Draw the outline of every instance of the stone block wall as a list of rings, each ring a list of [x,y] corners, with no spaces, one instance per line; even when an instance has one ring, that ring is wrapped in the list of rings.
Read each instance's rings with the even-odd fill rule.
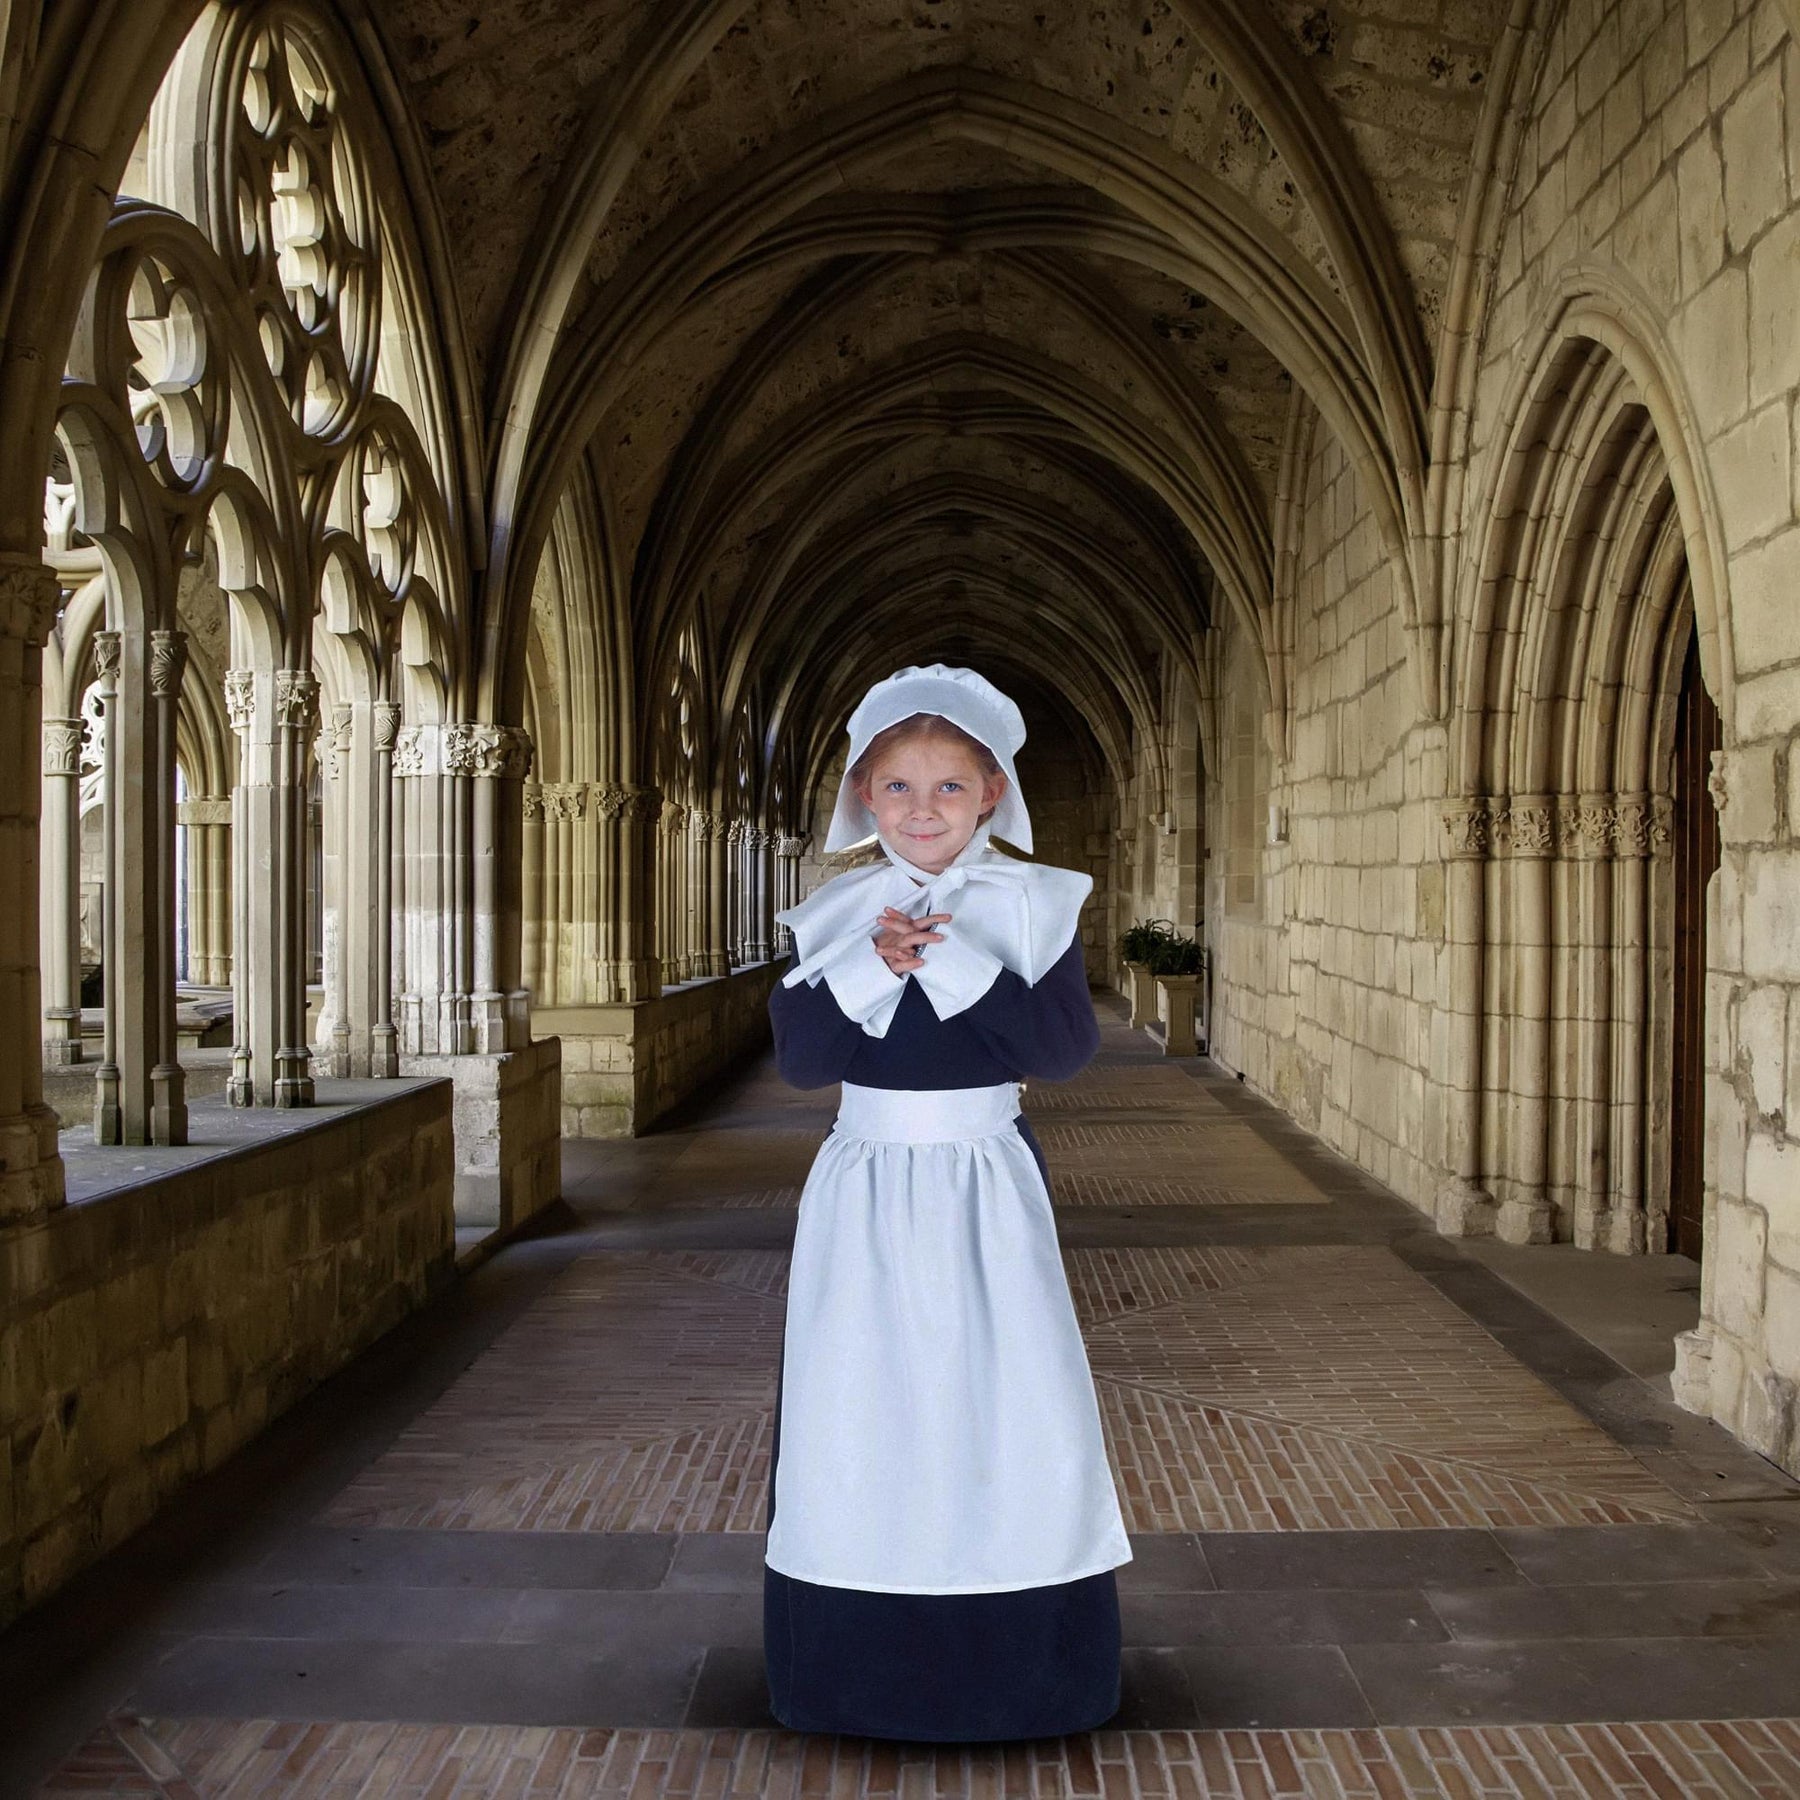
[[[1436,1185],[1430,1039],[1444,933],[1441,846],[1445,756],[1442,728],[1422,723],[1393,578],[1357,476],[1334,437],[1320,432],[1308,464],[1294,599],[1297,634],[1309,650],[1296,671],[1290,753],[1274,762],[1270,792],[1251,801],[1225,783],[1214,783],[1208,804],[1222,841],[1261,843],[1260,903],[1247,907],[1227,891],[1239,872],[1221,855],[1210,863],[1209,904],[1215,954],[1215,1046],[1218,1057],[1342,1152],[1416,1204],[1428,1208]],[[1244,630],[1233,614],[1221,624],[1229,640]],[[1214,760],[1228,771],[1242,765],[1242,755]],[[1236,817],[1250,803],[1257,816]]]
[[[539,1009],[534,1015],[534,1030],[554,1033],[561,1039],[561,1121],[564,1136],[598,1138],[636,1135],[740,1057],[769,1043],[768,995],[788,964],[785,959],[736,969],[730,975],[690,982],[645,1002]]]
[[[458,1225],[481,1225],[509,1232],[561,1196],[561,1047],[555,1037],[542,1037],[518,1050],[495,1054],[447,1057],[402,1056],[401,1074],[419,1077],[448,1077],[453,1081],[456,1148],[455,1215]]]
[[[409,1083],[373,1105],[281,1116],[281,1129],[250,1145],[198,1161],[191,1155],[127,1188],[72,1203],[35,1222],[0,1231],[0,1624],[136,1529],[189,1478],[220,1463],[320,1381],[417,1306],[453,1270],[451,1086]],[[197,1137],[203,1130],[208,1100],[195,1107]]]

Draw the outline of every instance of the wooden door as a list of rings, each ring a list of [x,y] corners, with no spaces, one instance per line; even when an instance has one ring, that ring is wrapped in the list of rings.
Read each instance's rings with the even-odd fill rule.
[[[1718,714],[1701,678],[1696,639],[1690,639],[1683,676],[1677,723],[1673,782],[1674,980],[1670,1183],[1670,1249],[1698,1260],[1702,1257],[1706,950],[1706,889],[1720,859],[1718,821],[1708,788],[1712,752],[1721,746]]]

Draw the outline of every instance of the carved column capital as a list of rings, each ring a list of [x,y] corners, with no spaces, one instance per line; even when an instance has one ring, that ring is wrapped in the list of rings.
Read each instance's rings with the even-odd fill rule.
[[[1729,780],[1730,752],[1721,749],[1710,752],[1710,770],[1707,787],[1716,811],[1722,814],[1728,804],[1730,787]]]
[[[229,722],[234,731],[241,735],[248,733],[253,726],[255,703],[255,671],[243,668],[230,668],[224,674],[224,697]]]
[[[1533,796],[1495,806],[1493,813],[1493,831],[1496,850],[1519,859],[1548,858],[1554,854],[1556,837],[1554,811],[1547,798]]]
[[[32,647],[41,648],[47,641],[61,606],[62,590],[56,574],[36,559],[8,556],[0,559],[0,636],[19,639]]]
[[[410,726],[398,729],[392,759],[392,773],[397,778],[412,778],[439,772],[436,754],[437,734],[435,727]]]
[[[1597,860],[1610,856],[1617,846],[1620,810],[1608,795],[1585,795],[1565,802],[1558,812],[1559,840],[1564,854],[1578,860]]]
[[[809,840],[807,833],[797,835],[779,835],[774,842],[777,856],[787,859],[798,859],[803,855]]]
[[[625,815],[642,823],[654,822],[661,816],[664,802],[660,789],[653,785],[643,784],[626,784],[625,789],[626,798],[624,804]]]
[[[534,750],[528,735],[521,728],[475,723],[456,723],[443,728],[443,767],[445,773],[482,779],[522,779],[529,773]]]
[[[374,748],[377,752],[390,754],[394,751],[400,729],[402,710],[398,702],[382,701],[372,705],[373,737]]]
[[[339,702],[334,704],[329,728],[321,733],[319,741],[319,760],[327,779],[336,781],[342,774],[353,746],[355,711],[353,703]]]
[[[149,685],[152,697],[158,699],[175,699],[179,697],[188,657],[188,635],[184,630],[154,629],[150,634]]]
[[[93,643],[96,681],[104,689],[116,688],[122,658],[122,639],[119,631],[108,630],[95,633]]]
[[[46,717],[42,725],[43,758],[42,773],[47,776],[78,776],[80,771],[80,758],[84,726],[81,718]]]
[[[596,817],[609,822],[616,820],[626,812],[631,799],[631,790],[618,783],[594,784],[590,792]]]
[[[543,784],[541,791],[543,795],[545,817],[564,822],[577,822],[586,816],[588,790],[585,784],[579,783]]]
[[[274,679],[274,717],[278,727],[308,732],[316,728],[318,718],[320,687],[317,677],[308,669],[277,669]]]
[[[540,783],[525,782],[522,789],[522,811],[524,820],[529,823],[542,823],[546,815],[546,792]]]
[[[1488,856],[1491,842],[1491,812],[1487,800],[1471,797],[1447,805],[1442,815],[1448,837],[1448,854],[1451,860],[1471,860]]]

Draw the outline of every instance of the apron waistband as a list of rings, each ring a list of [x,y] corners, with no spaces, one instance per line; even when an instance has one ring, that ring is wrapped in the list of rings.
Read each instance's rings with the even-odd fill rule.
[[[990,1086],[929,1090],[900,1090],[866,1087],[844,1081],[835,1130],[842,1136],[878,1141],[914,1143],[957,1141],[990,1136],[1010,1128],[1019,1111],[1020,1084],[1015,1081]]]

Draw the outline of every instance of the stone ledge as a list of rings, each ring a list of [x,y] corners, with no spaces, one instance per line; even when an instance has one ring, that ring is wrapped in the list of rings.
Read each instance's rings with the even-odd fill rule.
[[[769,1042],[767,999],[789,960],[784,957],[735,969],[729,975],[689,981],[647,1001],[535,1008],[533,1031],[555,1034],[563,1043],[561,1130],[566,1138],[601,1138],[637,1135],[743,1054]]]

